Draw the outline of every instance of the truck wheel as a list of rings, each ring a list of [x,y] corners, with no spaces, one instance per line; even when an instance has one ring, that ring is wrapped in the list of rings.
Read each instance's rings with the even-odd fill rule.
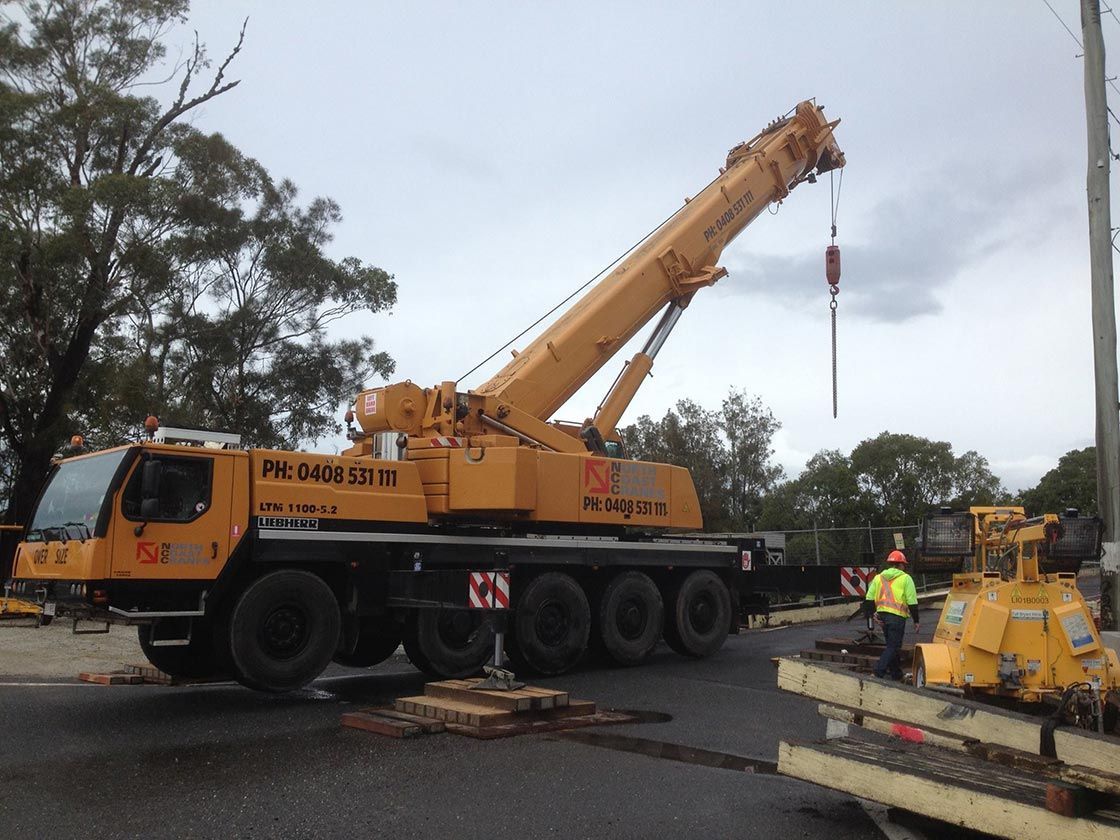
[[[157,646],[152,645],[152,624],[143,624],[137,626],[139,644],[145,656],[152,665],[170,676],[178,678],[200,678],[218,675],[222,671],[214,649],[212,628],[206,622],[198,621],[192,629],[191,640],[189,645]]]
[[[666,598],[671,610],[665,622],[665,640],[674,651],[686,656],[700,658],[712,654],[722,646],[729,632],[731,617],[731,599],[727,588],[719,577],[710,570],[698,570],[689,574]]]
[[[615,576],[606,586],[597,601],[596,615],[598,634],[606,653],[617,663],[623,665],[636,665],[645,660],[653,650],[661,636],[664,614],[662,597],[653,581],[645,573],[630,571]]]
[[[388,659],[396,650],[401,642],[401,631],[398,623],[386,617],[364,617],[359,620],[358,638],[353,652],[335,654],[334,662],[350,667],[372,667]]]
[[[300,688],[315,679],[327,666],[336,652],[341,625],[338,602],[328,585],[318,576],[302,570],[279,570],[267,574],[252,582],[238,598],[229,620],[230,653],[238,681],[250,688],[272,692],[282,692]]]
[[[926,684],[926,668],[924,660],[924,656],[921,650],[916,650],[914,655],[912,683],[915,687],[923,688]]]
[[[585,652],[590,632],[591,616],[587,597],[577,582],[569,575],[557,572],[548,572],[531,579],[518,599],[513,625],[513,634],[518,661],[534,671],[546,675],[560,674],[572,668]]]
[[[459,679],[481,673],[483,665],[492,657],[494,638],[492,630],[481,611],[462,609],[418,609],[407,624],[404,637],[405,651],[413,665],[427,674],[443,679]]]

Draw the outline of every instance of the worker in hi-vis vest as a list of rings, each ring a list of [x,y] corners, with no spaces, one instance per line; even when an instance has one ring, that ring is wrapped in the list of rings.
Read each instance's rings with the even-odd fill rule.
[[[916,632],[920,631],[915,584],[906,570],[908,562],[902,551],[894,550],[887,556],[889,567],[876,575],[868,588],[864,603],[864,612],[868,615],[873,613],[883,627],[885,639],[885,648],[874,670],[875,676],[882,678],[888,674],[895,680],[902,679],[900,656],[907,618],[912,618]]]

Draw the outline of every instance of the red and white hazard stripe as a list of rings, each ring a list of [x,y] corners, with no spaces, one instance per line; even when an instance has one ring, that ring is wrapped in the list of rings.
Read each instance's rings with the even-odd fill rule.
[[[510,577],[508,572],[470,572],[469,580],[468,604],[471,609],[508,609],[510,604]]]
[[[862,596],[866,595],[868,585],[875,575],[877,570],[873,567],[840,567],[840,594],[846,596]]]
[[[462,439],[458,437],[451,437],[439,436],[430,438],[429,443],[432,448],[462,448]]]

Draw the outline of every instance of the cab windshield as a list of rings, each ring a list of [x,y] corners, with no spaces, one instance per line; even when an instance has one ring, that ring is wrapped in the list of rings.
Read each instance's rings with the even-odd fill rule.
[[[115,474],[129,450],[121,449],[90,457],[61,461],[53,472],[35,510],[26,538],[29,541],[84,539],[94,536],[101,512]]]

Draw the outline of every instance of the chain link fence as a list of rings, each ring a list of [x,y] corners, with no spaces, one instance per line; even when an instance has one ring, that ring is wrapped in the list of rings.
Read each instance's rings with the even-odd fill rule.
[[[880,527],[865,526],[773,532],[766,541],[772,562],[796,566],[811,565],[874,566],[882,565],[890,551],[897,549],[909,552],[914,550],[920,530],[920,525],[900,525]]]

